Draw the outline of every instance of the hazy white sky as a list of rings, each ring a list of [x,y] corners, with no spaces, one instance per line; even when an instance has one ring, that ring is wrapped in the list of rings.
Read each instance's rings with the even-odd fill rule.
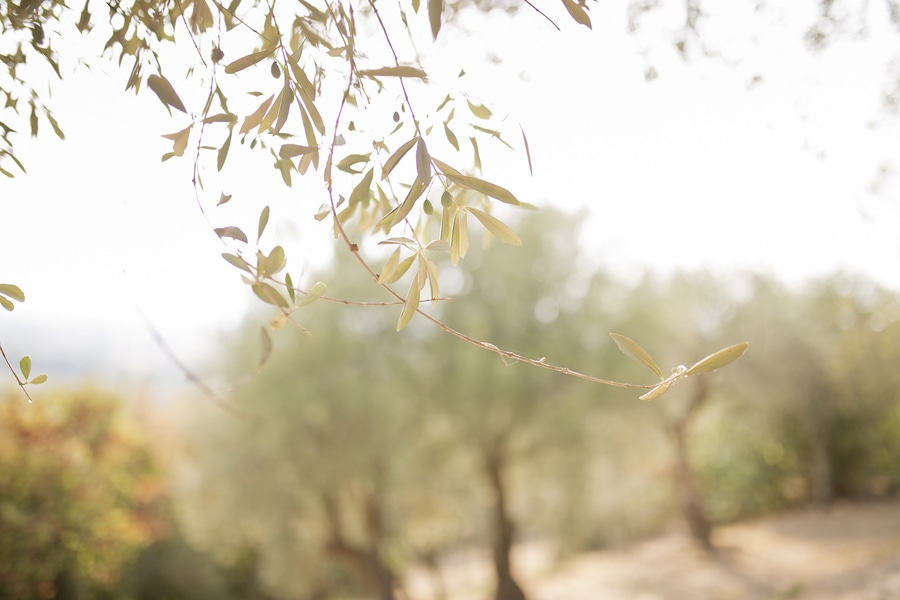
[[[899,57],[897,40],[875,10],[868,40],[841,42],[820,55],[805,50],[801,36],[813,13],[785,14],[780,8],[758,13],[713,14],[707,40],[728,59],[699,58],[685,65],[670,49],[675,25],[664,12],[648,20],[639,36],[627,36],[623,8],[593,5],[594,31],[574,25],[560,14],[561,34],[528,9],[515,16],[466,12],[459,17],[469,36],[453,36],[451,24],[424,58],[432,82],[425,92],[443,97],[446,86],[456,86],[490,102],[493,110],[527,131],[534,162],[534,178],[528,175],[524,155],[493,152],[488,174],[533,204],[590,209],[583,239],[597,259],[626,275],[648,267],[664,270],[699,267],[765,270],[794,282],[841,268],[864,273],[900,291],[900,201],[896,159],[900,156],[900,126],[880,106],[889,61]],[[177,348],[195,350],[195,341],[243,315],[251,297],[233,269],[218,258],[223,249],[206,224],[193,197],[189,160],[159,161],[171,144],[158,135],[181,129],[183,119],[170,119],[152,93],[123,93],[125,74],[108,67],[79,72],[54,88],[53,108],[68,137],[64,143],[44,134],[36,143],[19,137],[18,153],[29,169],[28,175],[0,182],[0,279],[21,285],[28,301],[0,323],[44,324],[69,340],[76,322],[82,335],[115,333],[140,346],[152,345],[139,314],[144,313]],[[271,203],[274,218],[286,219],[271,238],[312,252],[328,229],[309,218],[320,202],[318,180],[287,190],[263,155],[227,180],[228,190],[255,210]],[[643,71],[652,64],[660,77],[647,84]],[[217,227],[241,214],[216,213]],[[455,79],[459,65],[468,71],[462,82]],[[894,170],[878,180],[882,164]],[[301,272],[295,252],[291,272]]]

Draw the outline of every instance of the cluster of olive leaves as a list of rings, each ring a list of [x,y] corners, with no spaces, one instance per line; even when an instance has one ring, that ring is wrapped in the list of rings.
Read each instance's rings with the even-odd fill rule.
[[[448,13],[444,0],[383,4],[373,0],[300,0],[286,9],[272,0],[232,0],[227,7],[217,0],[119,0],[108,3],[113,32],[105,46],[120,60],[134,59],[125,89],[149,89],[182,124],[177,132],[163,135],[173,144],[162,160],[184,156],[193,140],[193,187],[201,210],[227,249],[221,256],[238,270],[255,295],[278,310],[268,325],[274,330],[291,323],[303,329],[294,312],[317,299],[352,303],[326,296],[326,285],[320,281],[307,290],[297,288],[289,272],[283,246],[260,247],[271,213],[267,205],[259,216],[254,244],[240,225],[216,226],[204,203],[206,174],[224,169],[234,141],[269,153],[285,184],[290,185],[294,176],[320,173],[326,191],[315,218],[332,222],[335,236],[343,241],[369,276],[392,296],[401,309],[396,328],[401,331],[417,313],[448,333],[504,358],[613,386],[649,389],[642,399],[658,398],[680,378],[715,370],[739,358],[747,344],[725,348],[689,368],[678,367],[666,378],[647,353],[627,337],[613,336],[621,351],[652,369],[661,382],[653,385],[626,384],[598,378],[509,351],[454,330],[420,308],[427,285],[431,303],[441,300],[436,255],[445,252],[454,266],[467,255],[470,215],[489,235],[514,246],[523,243],[512,229],[493,214],[495,202],[515,206],[524,205],[512,191],[482,177],[480,143],[498,143],[513,148],[488,106],[464,93],[450,91],[436,107],[420,106],[411,91],[429,77],[417,63],[416,51],[402,57],[397,53],[396,32],[405,32],[404,48],[415,48],[417,32],[426,26],[436,40]],[[357,118],[392,93],[396,104],[384,131],[356,129]],[[186,76],[170,72],[160,48],[177,42],[191,42],[195,56]],[[358,250],[360,241],[373,237],[393,249],[377,271]],[[577,24],[592,27],[585,0],[561,0],[562,8]],[[91,29],[91,0],[86,0],[77,25],[80,31]],[[253,107],[245,111],[229,108],[231,98],[256,97]],[[263,363],[273,348],[268,328],[261,329]],[[413,276],[405,295],[391,287],[408,273]],[[386,50],[387,64],[371,59],[376,41]],[[270,83],[248,91],[246,81],[258,86],[262,68],[268,68]],[[439,147],[452,148],[455,160],[438,159]],[[233,200],[231,195],[216,189],[217,207]],[[200,89],[205,99],[192,106],[181,99],[197,97]],[[523,147],[531,167],[527,138],[520,127]],[[468,131],[468,143],[460,143],[461,129]]]

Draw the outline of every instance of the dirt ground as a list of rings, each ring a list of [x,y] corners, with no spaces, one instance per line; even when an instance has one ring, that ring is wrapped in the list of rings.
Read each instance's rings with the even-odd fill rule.
[[[900,600],[900,501],[873,503],[838,503],[828,510],[803,509],[717,529],[712,537],[718,551],[711,556],[693,547],[684,533],[676,531],[618,549],[582,555],[556,563],[546,545],[532,543],[518,547],[514,558],[517,572],[532,600]],[[442,566],[440,580],[421,572],[413,574],[407,586],[411,599],[440,599],[438,588],[443,585],[447,600],[487,600],[490,589],[490,570],[484,556],[460,556]]]

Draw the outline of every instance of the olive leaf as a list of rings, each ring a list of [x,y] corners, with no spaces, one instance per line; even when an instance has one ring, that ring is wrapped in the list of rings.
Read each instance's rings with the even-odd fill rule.
[[[642,363],[649,367],[661,380],[665,379],[660,369],[648,353],[638,344],[629,338],[615,333],[610,333],[610,335],[618,347],[621,352],[636,362]],[[666,390],[662,390],[659,395],[660,395]]]

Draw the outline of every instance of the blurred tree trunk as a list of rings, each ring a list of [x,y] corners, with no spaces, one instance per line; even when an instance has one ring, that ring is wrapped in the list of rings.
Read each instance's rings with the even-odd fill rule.
[[[810,403],[811,449],[810,477],[812,498],[815,504],[821,508],[828,508],[833,498],[833,473],[830,450],[831,440],[831,428],[833,415],[832,398],[827,385],[823,383],[814,387]]]
[[[394,587],[397,579],[394,573],[382,558],[381,545],[383,531],[381,527],[381,507],[376,492],[367,497],[364,507],[369,537],[368,547],[354,544],[344,536],[342,523],[337,502],[331,494],[324,494],[322,500],[329,523],[331,538],[327,547],[329,552],[347,564],[361,583],[377,594],[378,600],[396,600]]]
[[[484,452],[484,461],[488,478],[494,498],[492,519],[494,560],[497,582],[495,600],[526,600],[525,594],[514,578],[511,569],[511,553],[514,535],[514,525],[509,514],[504,476],[506,468],[506,461],[503,447],[504,439],[494,439]]]
[[[694,379],[694,388],[686,410],[669,424],[675,448],[675,482],[681,511],[688,525],[692,539],[705,550],[713,550],[711,539],[711,524],[705,512],[694,472],[690,465],[688,447],[688,434],[694,418],[708,398],[708,383],[706,377],[698,377]]]

